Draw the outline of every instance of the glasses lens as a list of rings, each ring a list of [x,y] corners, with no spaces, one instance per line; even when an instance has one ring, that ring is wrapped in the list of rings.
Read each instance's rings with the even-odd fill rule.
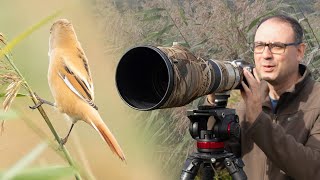
[[[276,42],[277,43],[273,43],[269,45],[270,48],[272,53],[279,54],[283,53],[285,50],[285,46],[286,48],[285,44]]]
[[[254,53],[262,53],[265,47],[265,44],[257,43],[255,43],[254,46]]]

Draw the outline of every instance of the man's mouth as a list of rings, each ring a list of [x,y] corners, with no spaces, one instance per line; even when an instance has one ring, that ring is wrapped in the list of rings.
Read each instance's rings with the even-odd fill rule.
[[[262,68],[263,66],[263,71],[268,72],[272,72],[275,68],[275,66],[273,65],[263,65]]]

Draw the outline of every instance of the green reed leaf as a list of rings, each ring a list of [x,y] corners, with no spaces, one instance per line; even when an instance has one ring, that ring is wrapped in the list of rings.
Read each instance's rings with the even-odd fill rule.
[[[21,171],[12,178],[10,179],[13,180],[54,180],[62,178],[66,178],[74,175],[76,171],[72,167],[58,166],[49,166],[51,167],[46,167],[34,168],[26,169]],[[0,172],[0,176],[1,178],[1,174]]]
[[[47,148],[47,144],[46,143],[42,143],[38,145],[30,152],[30,153],[26,155],[20,160],[12,167],[4,173],[1,177],[1,179],[6,179],[4,180],[11,179],[12,179],[30,164]]]
[[[16,96],[17,97],[24,97],[29,95],[26,94],[18,93]],[[0,93],[0,98],[5,97],[5,94],[7,93]]]
[[[3,111],[5,110],[0,110],[0,121],[3,120],[13,119],[17,117],[18,117],[18,116],[17,112],[13,111],[14,110],[9,110],[5,112]]]
[[[47,23],[51,20],[58,16],[62,11],[61,10],[56,12],[51,15],[50,15],[43,19],[39,22],[28,29],[24,32],[19,35],[9,42],[7,44],[4,48],[0,50],[0,57],[1,59],[4,55],[9,53],[16,45],[27,37],[35,31],[39,29],[41,27]]]

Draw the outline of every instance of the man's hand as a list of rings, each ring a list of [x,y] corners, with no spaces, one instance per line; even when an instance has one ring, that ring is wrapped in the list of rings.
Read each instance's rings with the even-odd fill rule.
[[[211,93],[213,94],[208,94],[207,96],[207,100],[209,104],[214,105],[215,105],[215,93]]]
[[[247,85],[242,81],[243,90],[241,90],[241,95],[246,105],[246,120],[251,124],[255,123],[254,122],[262,111],[262,102],[261,87],[261,83],[256,70],[255,67],[253,70],[254,76],[247,70],[244,67],[244,75],[247,81],[248,85]]]

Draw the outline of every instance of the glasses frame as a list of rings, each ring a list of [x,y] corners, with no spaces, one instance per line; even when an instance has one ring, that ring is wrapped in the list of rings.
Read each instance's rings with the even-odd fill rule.
[[[266,46],[268,46],[269,51],[273,54],[283,54],[285,51],[287,46],[296,46],[302,43],[303,42],[298,41],[298,42],[289,43],[273,42],[268,43],[262,42],[254,42],[254,45],[252,51],[256,54],[262,54],[264,51]],[[271,45],[275,45],[273,44],[278,44],[285,47],[284,48],[284,49],[282,53],[276,53],[272,52],[272,48],[274,48],[269,46]],[[255,47],[257,43],[258,45],[258,43],[264,47],[262,51],[260,52],[255,52]]]

